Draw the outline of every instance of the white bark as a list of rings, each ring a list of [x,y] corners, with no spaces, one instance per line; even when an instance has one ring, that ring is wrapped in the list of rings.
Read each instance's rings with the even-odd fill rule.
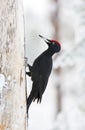
[[[0,0],[0,130],[26,130],[26,99],[25,80],[25,76],[24,57],[24,37],[23,18],[23,13],[21,4],[19,0]]]

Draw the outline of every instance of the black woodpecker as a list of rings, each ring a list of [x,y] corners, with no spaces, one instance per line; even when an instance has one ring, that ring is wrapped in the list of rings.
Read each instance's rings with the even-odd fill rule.
[[[33,80],[32,89],[28,98],[27,99],[27,112],[28,110],[30,105],[32,101],[33,101],[37,100],[37,104],[39,102],[41,102],[42,98],[42,96],[46,88],[47,84],[52,68],[52,57],[54,53],[56,53],[60,52],[61,48],[61,46],[59,42],[55,40],[50,40],[40,35],[38,36],[40,37],[47,43],[48,47],[48,49],[43,52],[40,56],[37,57],[39,58],[36,58],[32,66],[31,67],[28,63],[27,65],[29,68],[29,72],[26,72],[26,73],[29,77],[30,75],[32,82]]]

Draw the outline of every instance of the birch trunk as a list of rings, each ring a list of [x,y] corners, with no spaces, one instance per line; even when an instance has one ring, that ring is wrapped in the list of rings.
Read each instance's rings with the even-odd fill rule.
[[[19,0],[0,0],[0,130],[26,130],[26,99],[25,80],[25,76],[24,57],[24,37],[23,18],[23,13],[21,3]]]

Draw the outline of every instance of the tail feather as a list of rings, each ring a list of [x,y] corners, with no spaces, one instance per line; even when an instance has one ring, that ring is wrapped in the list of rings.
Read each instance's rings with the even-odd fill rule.
[[[31,93],[27,99],[27,110],[29,110],[29,106],[31,105],[33,98],[32,94]]]
[[[32,102],[33,101],[37,100],[37,104],[39,101],[41,103],[43,93],[44,93],[47,83],[47,81],[43,82],[43,80],[44,79],[40,78],[41,79],[36,82],[33,82],[32,89],[29,96],[27,100],[27,110],[29,110],[29,108]]]

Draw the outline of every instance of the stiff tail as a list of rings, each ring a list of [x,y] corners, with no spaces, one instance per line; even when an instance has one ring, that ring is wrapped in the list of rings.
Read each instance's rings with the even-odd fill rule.
[[[33,97],[31,93],[27,99],[27,113],[28,115],[28,111],[33,99]]]

